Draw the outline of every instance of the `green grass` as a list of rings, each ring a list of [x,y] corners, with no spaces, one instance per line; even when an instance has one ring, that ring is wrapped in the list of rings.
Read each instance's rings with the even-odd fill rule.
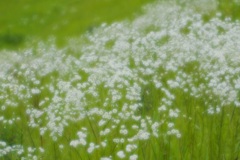
[[[25,44],[34,40],[38,41],[41,40],[45,40],[52,36],[56,37],[56,42],[61,46],[63,46],[69,38],[78,36],[86,32],[91,32],[96,27],[102,23],[110,23],[125,19],[130,19],[141,12],[141,7],[145,4],[156,0],[120,0],[73,0],[69,1],[65,0],[38,1],[28,0],[22,0],[16,1],[10,0],[12,1],[0,1],[0,49],[6,48],[11,49],[16,49],[20,47],[22,48]],[[230,17],[235,20],[240,18],[240,4],[239,4],[233,0],[219,0],[218,11],[222,12],[223,18]],[[206,15],[207,20],[212,15]]]
[[[48,39],[50,36],[54,36],[59,44],[64,44],[67,38],[79,36],[85,32],[91,32],[96,27],[102,23],[110,23],[125,19],[131,19],[134,15],[139,14],[143,5],[155,0],[107,0],[54,0],[45,1],[43,0],[38,1],[28,0],[23,0],[15,1],[11,0],[9,1],[0,1],[0,48],[7,48],[21,45],[22,44],[33,39],[44,40]]]
[[[240,7],[240,1],[236,0],[219,0],[219,3],[218,8],[220,12],[221,10],[223,17],[227,18],[225,17],[229,17],[233,19],[234,20],[239,20],[240,18],[240,11],[239,13]]]

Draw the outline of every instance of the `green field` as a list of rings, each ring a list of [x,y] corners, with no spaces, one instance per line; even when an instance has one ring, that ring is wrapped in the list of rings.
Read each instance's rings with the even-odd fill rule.
[[[69,38],[78,36],[86,32],[90,32],[102,23],[110,23],[126,19],[130,20],[141,13],[141,7],[146,4],[155,1],[153,0],[130,0],[132,1],[124,0],[72,0],[68,1],[64,0],[39,1],[27,0],[21,0],[15,1],[11,0],[6,2],[2,0],[0,3],[0,49],[16,49],[21,48],[30,42],[43,40],[44,42],[51,37],[55,37],[58,45],[63,46]],[[240,18],[240,13],[239,11],[240,7],[239,2],[231,0],[219,0],[218,2],[217,11],[222,12],[224,17],[230,17],[235,20]],[[211,13],[206,15],[207,20],[211,14]],[[181,4],[181,1],[177,2]]]
[[[144,0],[110,0],[40,1],[22,0],[16,1],[10,0],[6,2],[0,1],[0,138],[0,160],[180,160],[240,160],[240,29],[239,14],[240,2],[224,0],[187,0],[183,1],[177,0],[168,1]]]
[[[47,1],[19,0],[17,1],[11,0],[9,1],[0,1],[0,48],[16,48],[26,42],[34,40],[46,40],[51,36],[55,36],[58,43],[63,44],[71,37],[80,35],[85,32],[90,32],[102,23],[109,23],[125,19],[130,19],[139,14],[143,5],[154,0],[130,0],[132,1],[124,0],[55,0]]]

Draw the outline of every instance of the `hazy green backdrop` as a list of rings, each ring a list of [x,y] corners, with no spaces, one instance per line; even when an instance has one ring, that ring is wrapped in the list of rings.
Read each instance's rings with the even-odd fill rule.
[[[45,39],[50,37],[48,36],[56,36],[57,42],[62,44],[69,37],[76,36],[82,34],[83,32],[90,31],[95,27],[104,22],[109,23],[120,20],[133,17],[140,12],[143,5],[154,0],[82,0],[53,0],[49,1],[43,0],[38,1],[30,0],[17,0],[19,1],[12,0],[6,1],[0,0],[0,48],[7,48],[21,45],[24,42],[30,39]]]
[[[37,1],[33,0],[0,0],[0,49],[16,49],[23,46],[27,42],[34,40],[45,40],[52,36],[56,37],[57,44],[63,45],[69,37],[78,36],[85,32],[90,32],[100,24],[104,22],[109,23],[125,19],[130,19],[141,12],[142,6],[155,0],[50,0],[52,1],[42,0]],[[236,0],[219,0],[218,11],[222,12],[224,17],[230,16],[233,20],[240,18],[240,3]],[[177,1],[181,3],[181,0]]]

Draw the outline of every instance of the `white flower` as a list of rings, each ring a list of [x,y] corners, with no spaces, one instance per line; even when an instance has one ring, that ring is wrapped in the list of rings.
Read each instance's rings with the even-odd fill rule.
[[[130,160],[137,160],[138,159],[138,155],[134,154],[135,155],[131,155],[129,159]]]
[[[128,133],[128,130],[124,127],[126,126],[122,126],[121,125],[120,134],[125,135],[129,134]]]
[[[94,150],[99,148],[101,146],[97,145],[95,145],[92,141],[89,145],[88,150],[87,148],[88,153],[92,153]]]
[[[126,147],[126,151],[129,152],[131,152],[135,149],[137,149],[137,146],[133,144],[128,144]]]
[[[80,138],[79,140],[79,144],[82,144],[84,146],[87,144],[86,140],[84,138]]]
[[[43,153],[45,152],[44,148],[40,147],[39,146],[39,150],[42,154]]]
[[[79,140],[74,140],[70,142],[70,146],[74,147],[75,148],[80,144]]]
[[[179,114],[179,110],[177,109],[174,110],[170,109],[169,112],[169,117],[176,118],[177,118]]]
[[[101,119],[98,124],[99,126],[103,126],[106,122],[106,121]]]
[[[108,128],[104,129],[106,130],[100,131],[100,135],[103,136],[108,135],[109,134],[111,130]]]
[[[144,130],[139,130],[138,134],[137,135],[138,139],[141,140],[148,140],[150,137],[150,133]]]
[[[7,145],[6,142],[2,141],[0,141],[0,146],[6,147],[5,146]]]
[[[104,157],[100,158],[100,160],[112,160],[112,158],[107,157]]]
[[[88,153],[92,153],[93,152],[95,148],[91,146],[87,149],[87,150]]]
[[[215,113],[214,110],[214,109],[215,108],[211,107],[209,108],[208,108],[207,112],[209,112],[207,113],[211,115]]]
[[[77,133],[77,134],[79,138],[86,138],[87,136],[84,132],[80,131]]]
[[[106,145],[108,144],[104,141],[105,142],[101,142],[101,146],[104,147],[108,146]]]
[[[31,91],[32,94],[39,94],[41,91],[37,88],[33,88]]]
[[[172,122],[168,123],[168,127],[171,128],[174,126],[174,123],[170,123]]]
[[[163,105],[162,106],[158,108],[158,110],[159,112],[164,111],[166,111],[166,107],[167,106]]]
[[[124,152],[125,151],[118,151],[117,154],[118,157],[122,159],[126,156]]]

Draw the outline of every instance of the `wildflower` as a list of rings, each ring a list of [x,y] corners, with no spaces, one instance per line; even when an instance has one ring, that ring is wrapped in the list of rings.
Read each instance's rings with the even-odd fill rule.
[[[174,123],[168,123],[168,127],[171,128],[174,126]]]
[[[126,150],[127,152],[131,152],[135,149],[137,149],[137,146],[133,144],[129,144],[127,145],[126,146]]]
[[[93,152],[95,148],[95,144],[94,143],[90,143],[90,144],[87,150],[89,152],[87,153],[92,153]]]
[[[208,108],[207,112],[209,112],[207,113],[211,115],[215,113],[213,107],[209,107],[211,108]]]
[[[121,125],[120,134],[125,135],[129,134],[128,133],[128,130],[124,127],[126,126],[122,126]]]
[[[137,133],[137,138],[140,140],[148,140],[150,137],[150,133],[144,130],[139,130],[138,135]]]
[[[134,154],[135,155],[131,155],[129,159],[132,160],[137,160],[138,159],[138,155]]]
[[[70,146],[74,147],[75,148],[80,144],[79,140],[74,140],[70,142]]]
[[[104,141],[105,142],[101,142],[101,146],[104,147],[108,146],[106,145],[108,144]]]
[[[5,146],[7,145],[6,142],[2,141],[0,141],[0,146],[6,147]]]
[[[37,88],[34,88],[31,90],[32,94],[40,94],[41,91]]]
[[[100,135],[103,136],[108,135],[109,134],[111,130],[108,128],[104,129],[106,130],[100,131]]]
[[[39,146],[39,150],[42,154],[43,153],[45,152],[44,148],[40,147]]]
[[[118,151],[117,154],[117,156],[121,159],[125,158],[126,155],[125,155],[124,151]]]
[[[164,111],[166,111],[166,107],[167,106],[163,105],[159,107],[158,110],[159,112]]]
[[[179,114],[179,110],[177,109],[174,110],[170,109],[169,112],[169,117],[176,118],[177,118]]]

